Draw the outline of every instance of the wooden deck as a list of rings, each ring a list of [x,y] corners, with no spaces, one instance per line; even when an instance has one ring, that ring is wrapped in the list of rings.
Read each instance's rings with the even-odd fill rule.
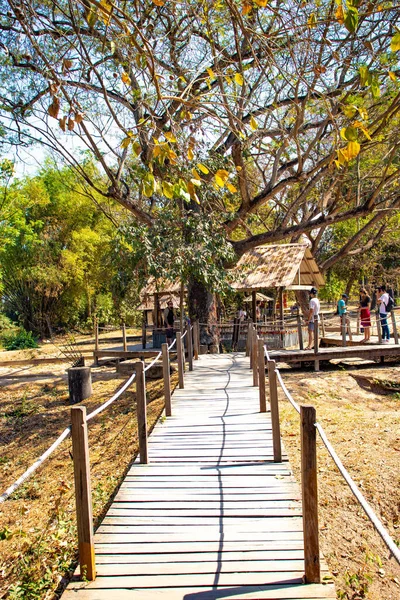
[[[272,435],[269,414],[259,414],[258,389],[253,387],[248,359],[232,355],[205,355],[195,362],[195,371],[185,374],[185,390],[175,390],[172,399],[173,416],[157,424],[149,440],[149,464],[132,466],[104,520],[95,535],[97,579],[89,584],[73,580],[63,595],[63,600],[154,600],[281,599],[291,600],[336,598],[333,583],[303,585],[304,562],[301,505],[299,488],[292,475],[286,454],[281,464],[272,463]],[[322,577],[330,577],[322,560]]]
[[[268,353],[272,359],[278,362],[285,362],[289,363],[296,362],[308,362],[316,360],[322,361],[327,360],[353,358],[357,357],[366,360],[383,359],[386,357],[396,357],[400,356],[400,345],[392,344],[368,344],[348,346],[332,346],[324,348],[320,348],[316,354],[313,350],[284,349],[276,350],[272,350]]]

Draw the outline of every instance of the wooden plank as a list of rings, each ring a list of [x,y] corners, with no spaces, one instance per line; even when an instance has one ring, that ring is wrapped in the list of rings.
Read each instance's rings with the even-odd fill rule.
[[[197,551],[182,553],[167,550],[163,553],[142,554],[141,552],[125,554],[99,554],[97,557],[97,564],[132,564],[159,563],[157,564],[170,563],[193,562],[194,558],[203,560],[207,562],[218,560],[222,554],[225,562],[247,561],[245,562],[258,561],[272,562],[282,560],[304,560],[303,549],[277,549],[267,551],[261,550],[253,550],[245,552],[237,548],[236,551],[226,551],[220,552],[216,549],[214,552],[206,551],[205,552]]]
[[[135,588],[125,589],[118,589],[114,588],[91,590],[93,589],[80,589],[78,599],[87,600],[176,600],[180,598],[187,600],[215,600],[219,598],[231,598],[235,600],[324,600],[328,598],[337,598],[333,584],[325,584],[297,585],[291,584],[269,585],[256,586],[247,584],[236,589],[231,585],[219,587],[214,586],[190,588],[181,588],[171,587],[162,589],[156,588],[148,590]],[[77,596],[76,589],[64,591],[63,599],[68,600],[76,600]]]

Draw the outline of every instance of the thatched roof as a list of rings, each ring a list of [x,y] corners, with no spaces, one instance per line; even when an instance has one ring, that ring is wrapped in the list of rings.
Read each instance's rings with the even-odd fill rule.
[[[324,279],[307,245],[303,244],[283,244],[279,245],[269,245],[257,247],[245,253],[232,271],[234,276],[230,286],[237,291],[250,291],[265,288],[282,287],[296,289],[314,286],[318,288],[324,284]]]
[[[180,308],[180,298],[179,294],[166,294],[161,297],[159,302],[161,310],[165,309],[168,302],[172,301],[174,308]],[[141,303],[136,310],[145,311],[154,311],[154,296],[148,295],[143,298]]]
[[[168,294],[180,294],[181,287],[181,283],[179,280],[171,281],[166,279],[160,278],[156,279],[153,277],[151,277],[148,282],[145,288],[141,292],[141,298],[144,298],[146,296],[152,296],[156,293],[165,295]],[[185,290],[186,292],[186,285]]]

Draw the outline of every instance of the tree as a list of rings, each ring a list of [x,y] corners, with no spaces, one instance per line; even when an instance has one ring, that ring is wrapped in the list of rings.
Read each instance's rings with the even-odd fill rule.
[[[136,228],[145,228],[147,239],[157,239],[155,232],[167,213],[181,226],[181,240],[187,241],[191,234],[185,229],[188,214],[210,223],[216,238],[225,240],[222,255],[218,244],[212,252],[221,272],[231,249],[237,257],[256,245],[309,235],[317,248],[331,225],[354,218],[373,220],[370,230],[398,207],[399,152],[398,115],[400,105],[397,58],[400,47],[399,11],[389,3],[363,2],[359,0],[306,2],[273,0],[201,0],[148,0],[138,3],[104,0],[59,0],[48,2],[2,0],[0,28],[2,32],[1,89],[4,133],[10,144],[25,144],[39,140],[44,146],[57,151],[81,176],[90,190],[127,208],[135,218]],[[95,181],[85,168],[72,144],[73,138],[92,155],[105,174],[104,182]],[[200,273],[196,266],[190,279],[190,296],[205,295],[210,271],[206,264]],[[361,241],[358,233],[346,243],[351,251]],[[157,243],[149,249],[153,264],[160,248]],[[170,264],[179,263],[181,241]],[[159,272],[167,274],[167,265],[159,263]]]

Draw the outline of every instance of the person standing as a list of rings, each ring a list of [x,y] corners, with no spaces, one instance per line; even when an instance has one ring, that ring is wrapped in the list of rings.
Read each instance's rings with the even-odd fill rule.
[[[167,301],[167,306],[164,312],[164,323],[166,330],[166,336],[167,344],[170,345],[173,339],[174,333],[174,324],[175,316],[173,310],[173,304],[171,300]]]
[[[309,293],[310,301],[309,307],[308,322],[308,345],[306,350],[312,349],[314,342],[313,338],[314,336],[314,329],[315,327],[314,323],[315,317],[319,318],[320,306],[320,302],[317,296],[318,292],[316,288],[312,287]]]
[[[360,320],[361,326],[364,330],[364,338],[361,343],[364,343],[370,341],[371,329],[371,317],[370,315],[371,299],[367,292],[365,288],[360,289],[360,305],[359,303]]]
[[[347,308],[346,303],[348,298],[347,294],[343,293],[340,300],[338,302],[338,312],[339,316],[341,316],[347,313]]]
[[[381,285],[378,289],[377,293],[379,305],[379,314],[382,330],[382,344],[388,344],[390,339],[390,335],[389,328],[387,321],[387,307],[389,303],[389,295],[386,291],[386,285]]]

